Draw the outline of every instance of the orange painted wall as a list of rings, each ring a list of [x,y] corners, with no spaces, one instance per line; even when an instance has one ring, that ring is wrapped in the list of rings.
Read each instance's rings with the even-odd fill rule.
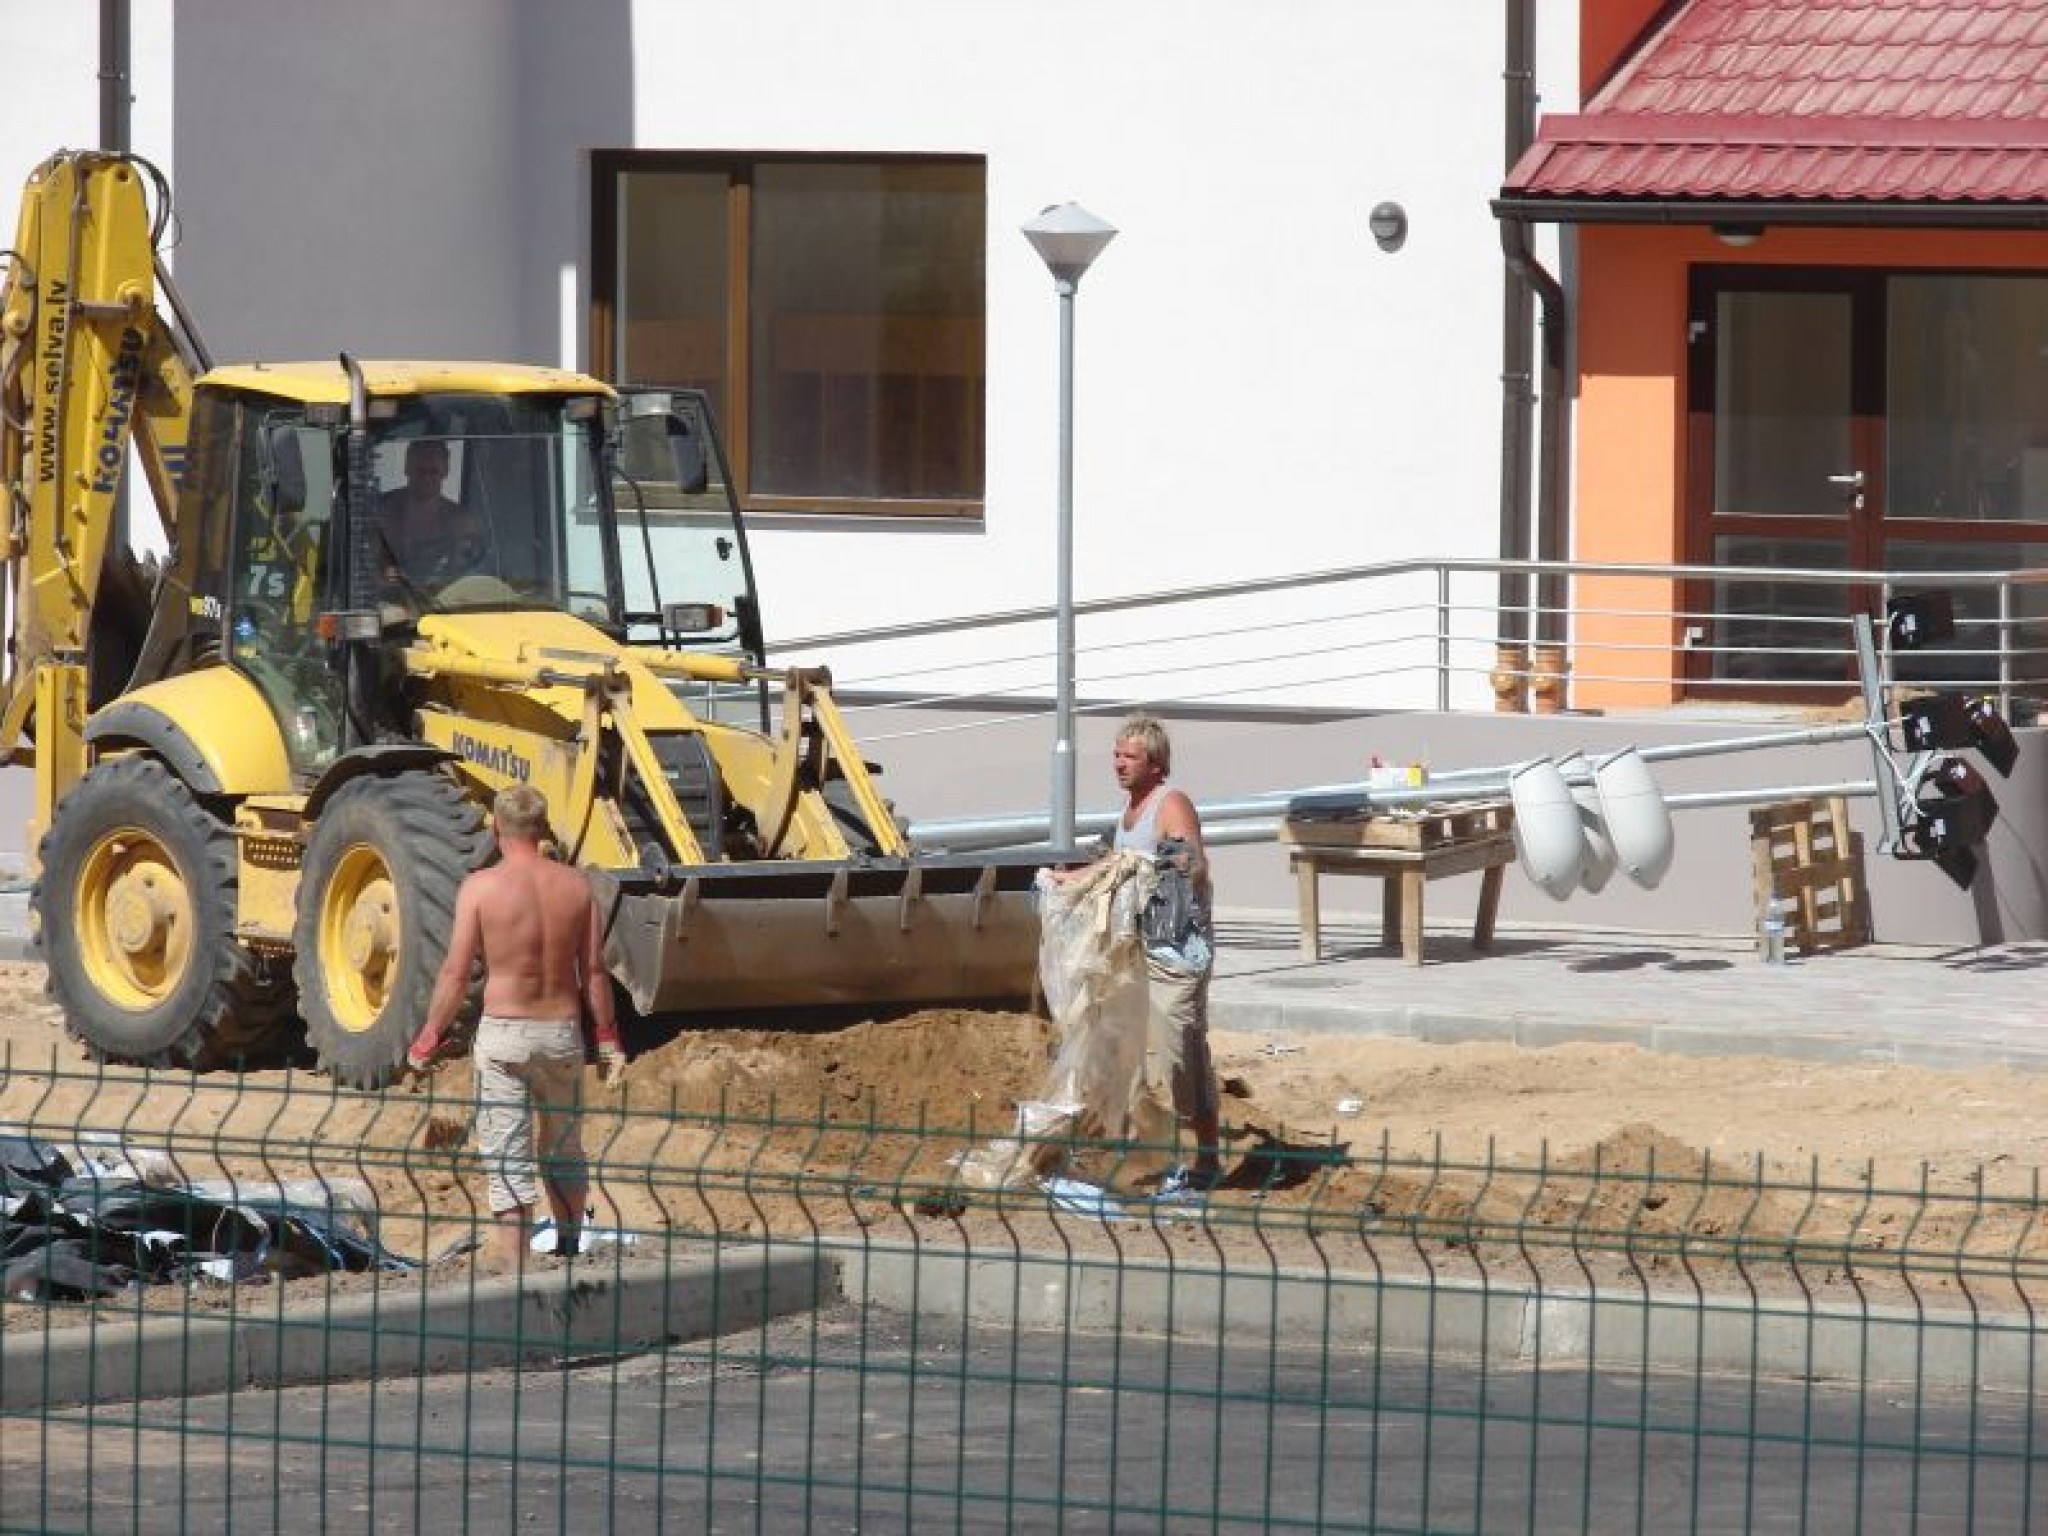
[[[1581,562],[1670,564],[1684,561],[1685,322],[1688,276],[1694,265],[1829,267],[2027,269],[2048,272],[2048,233],[1770,229],[1753,247],[1731,249],[1701,227],[1588,225],[1578,231],[1575,339],[1578,353],[1571,556]],[[1674,583],[1644,578],[1582,580],[1574,591],[1573,705],[1582,708],[1655,707],[1677,698],[1668,668],[1677,625],[1669,619],[1599,611],[1627,609],[1667,615],[1678,605]]]
[[[1581,0],[1579,47],[1580,97],[1583,102],[1619,65],[1621,58],[1668,5],[1670,0]]]

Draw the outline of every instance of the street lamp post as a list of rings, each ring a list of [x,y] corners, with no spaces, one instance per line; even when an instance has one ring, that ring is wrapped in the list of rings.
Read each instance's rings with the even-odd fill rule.
[[[1075,633],[1072,580],[1073,550],[1072,499],[1074,297],[1081,277],[1118,231],[1114,227],[1072,202],[1046,208],[1021,230],[1052,273],[1060,305],[1059,446],[1056,564],[1055,717],[1049,838],[1054,849],[1069,850],[1075,844],[1076,785],[1074,673]]]

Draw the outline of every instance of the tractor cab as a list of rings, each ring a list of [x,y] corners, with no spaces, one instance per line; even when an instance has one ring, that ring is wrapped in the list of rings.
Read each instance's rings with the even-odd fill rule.
[[[139,680],[222,660],[256,684],[276,720],[295,779],[315,781],[349,748],[411,736],[406,702],[392,690],[399,673],[364,656],[410,643],[432,616],[471,613],[558,613],[582,620],[614,641],[760,659],[760,624],[744,534],[704,397],[690,390],[616,396],[591,382],[565,390],[562,376],[534,369],[463,380],[452,369],[370,364],[367,430],[356,443],[338,368],[237,370],[261,381],[211,375],[197,388],[184,491],[194,538],[179,549],[173,578],[188,586],[188,602],[159,609]],[[739,698],[758,709],[758,688],[704,684]],[[363,464],[362,484],[350,487],[349,464]]]

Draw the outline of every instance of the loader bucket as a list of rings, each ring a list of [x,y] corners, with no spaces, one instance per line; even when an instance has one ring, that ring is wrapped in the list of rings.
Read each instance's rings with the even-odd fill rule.
[[[1033,992],[1040,932],[1032,881],[1044,860],[1028,854],[926,856],[861,862],[783,862],[678,866],[658,875],[637,871],[593,871],[591,877],[607,923],[606,962],[642,1014],[666,1014],[861,1006],[1024,1005]]]

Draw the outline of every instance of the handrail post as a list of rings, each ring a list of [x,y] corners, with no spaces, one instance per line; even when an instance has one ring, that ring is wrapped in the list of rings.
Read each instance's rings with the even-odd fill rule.
[[[1447,566],[1439,563],[1436,568],[1436,598],[1437,620],[1436,643],[1436,706],[1439,713],[1448,713],[1450,709],[1450,572]]]
[[[2013,616],[2012,589],[2009,575],[2002,575],[1998,589],[1998,711],[2001,717],[2009,719],[2012,711],[2013,677],[2013,643],[2012,628]]]

